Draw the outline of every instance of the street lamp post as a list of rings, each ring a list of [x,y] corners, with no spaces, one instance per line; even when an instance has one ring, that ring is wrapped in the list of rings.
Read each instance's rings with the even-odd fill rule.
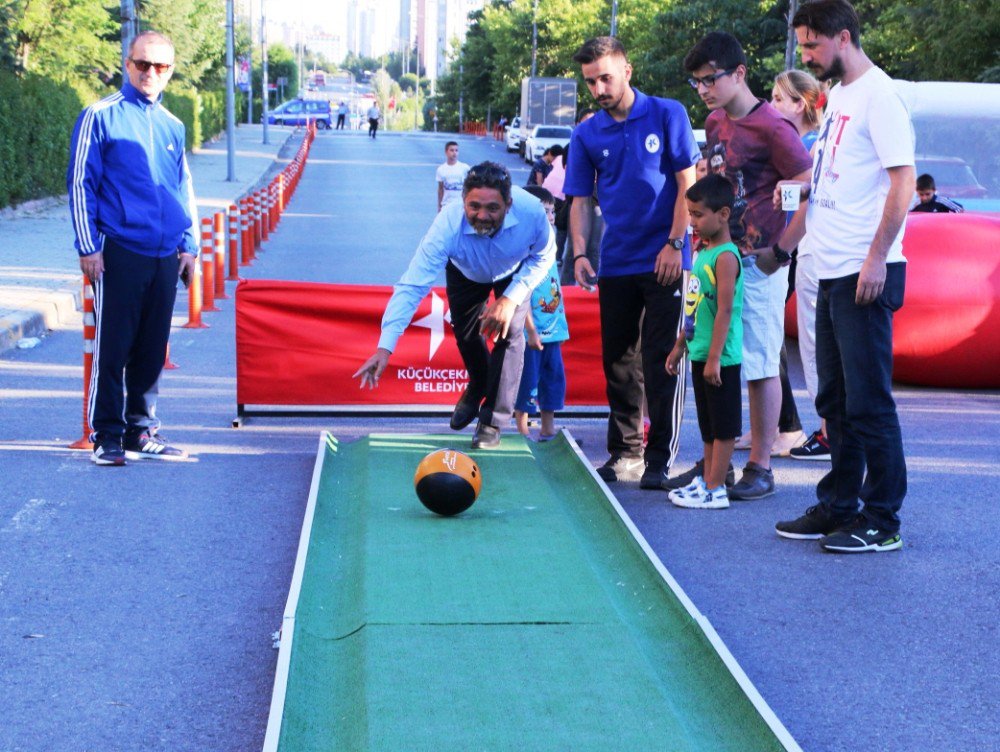
[[[261,0],[261,27],[260,34],[262,53],[262,104],[263,144],[269,144],[268,116],[269,108],[268,54],[267,44],[266,5],[266,0]]]
[[[252,76],[253,67],[252,60],[252,52],[254,44],[252,0],[248,0],[247,7],[249,30],[249,43],[247,53],[248,75],[247,98],[247,125],[253,125]]]
[[[137,32],[137,15],[134,0],[121,0],[120,4],[121,36],[121,61],[123,78],[126,77],[126,61],[131,43]]]
[[[464,63],[460,63],[459,72],[460,79],[459,83],[460,87],[459,96],[459,104],[458,121],[459,133],[463,132],[464,116]]]
[[[531,70],[531,76],[534,77],[537,75],[537,24],[538,0],[534,0],[532,23],[532,47]]]
[[[226,123],[227,145],[227,182],[236,181],[235,172],[235,91],[234,42],[235,21],[234,16],[234,0],[227,0],[226,5]]]
[[[610,32],[610,36],[615,37],[617,34],[617,26],[618,4],[618,0],[613,0],[612,5],[611,19]]]

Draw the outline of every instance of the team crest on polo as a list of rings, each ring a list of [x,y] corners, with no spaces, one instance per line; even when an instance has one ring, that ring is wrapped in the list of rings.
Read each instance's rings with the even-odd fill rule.
[[[660,147],[660,138],[655,134],[649,134],[645,140],[645,147],[648,152],[652,154],[656,153]]]

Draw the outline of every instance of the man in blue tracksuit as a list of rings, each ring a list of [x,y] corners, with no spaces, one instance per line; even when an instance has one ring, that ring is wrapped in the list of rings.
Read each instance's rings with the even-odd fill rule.
[[[94,451],[91,459],[98,465],[125,466],[126,458],[185,459],[188,455],[157,434],[160,423],[155,411],[159,377],[164,363],[178,278],[193,281],[197,248],[195,239],[196,205],[185,156],[184,125],[161,105],[160,99],[173,71],[174,51],[171,41],[159,33],[146,31],[134,38],[126,65],[127,80],[120,91],[85,109],[78,118],[72,138],[67,181],[75,240],[82,270],[93,286],[96,323],[93,370],[88,401]]]

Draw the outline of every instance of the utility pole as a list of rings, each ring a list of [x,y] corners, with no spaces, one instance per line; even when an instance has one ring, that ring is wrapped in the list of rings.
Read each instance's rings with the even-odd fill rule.
[[[120,5],[121,29],[120,27],[121,41],[121,67],[123,79],[127,77],[126,70],[126,61],[132,40],[137,35],[138,21],[137,13],[134,0],[121,0]]]
[[[537,26],[538,0],[534,0],[533,8],[532,41],[531,77],[535,77],[537,74]]]
[[[249,29],[249,42],[247,54],[247,59],[249,70],[249,76],[247,94],[247,125],[253,125],[253,98],[252,75],[253,70],[252,55],[254,44],[253,21],[252,0],[248,0],[247,6]]]
[[[459,133],[463,133],[464,115],[464,62],[461,62],[459,70],[460,80],[458,123]]]
[[[795,31],[792,25],[792,20],[797,10],[798,4],[797,0],[790,0],[787,20],[788,26],[785,56],[785,70],[792,70],[795,66],[795,53],[797,41]]]
[[[260,0],[261,12],[260,21],[261,25],[260,34],[262,53],[262,102],[263,144],[270,144],[269,137],[268,123],[269,101],[268,62],[267,36],[266,17],[266,0]]]
[[[304,89],[303,69],[305,45],[304,32],[304,9],[300,3],[300,15],[298,25],[298,54],[297,58],[298,75],[297,90],[299,97]]]
[[[234,57],[235,11],[234,4],[236,0],[226,0],[226,122],[227,144],[227,181],[232,182],[236,181],[235,172],[235,61]]]
[[[414,115],[414,131],[418,130],[420,109],[420,92],[419,47],[418,47],[415,54],[415,66],[416,84],[415,91],[416,105]]]
[[[613,0],[612,3],[611,19],[610,32],[610,36],[615,37],[617,34],[617,26],[618,4],[618,0]]]

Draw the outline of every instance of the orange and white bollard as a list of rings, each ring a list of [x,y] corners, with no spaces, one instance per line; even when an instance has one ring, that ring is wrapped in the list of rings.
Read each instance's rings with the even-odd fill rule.
[[[241,255],[240,266],[246,266],[251,264],[253,257],[253,245],[251,221],[251,201],[248,197],[244,197],[239,200],[240,210],[241,250]]]
[[[214,277],[215,287],[214,291],[216,300],[228,299],[225,289],[225,212],[216,212],[213,218],[214,252]]]
[[[212,219],[207,217],[201,220],[201,244],[202,266],[202,284],[203,312],[216,312],[220,310],[215,304],[215,270]]]
[[[207,324],[203,323],[202,318],[202,313],[203,307],[201,273],[202,263],[200,259],[196,259],[192,267],[192,276],[187,285],[189,321],[184,324],[182,328],[194,329],[201,328],[208,328]],[[204,250],[204,242],[202,245],[202,253]]]
[[[174,370],[179,368],[179,366],[171,361],[170,356],[170,346],[168,341],[166,349],[165,359],[164,366],[163,365],[164,370]]]
[[[89,399],[92,376],[94,353],[94,342],[96,338],[96,320],[94,310],[94,303],[93,290],[88,279],[84,276],[83,281],[83,393],[82,424],[83,430],[82,437],[68,446],[74,449],[93,450],[93,444],[90,439],[89,410]]]
[[[269,193],[271,204],[271,226],[272,232],[276,229],[280,219],[280,206],[278,186],[278,178],[274,178],[269,185]]]
[[[268,240],[271,232],[271,205],[269,191],[266,187],[260,190],[262,213],[262,241]]]
[[[238,272],[239,260],[239,234],[240,212],[239,207],[235,204],[229,205],[228,216],[228,272],[227,281],[237,281],[239,278]]]

